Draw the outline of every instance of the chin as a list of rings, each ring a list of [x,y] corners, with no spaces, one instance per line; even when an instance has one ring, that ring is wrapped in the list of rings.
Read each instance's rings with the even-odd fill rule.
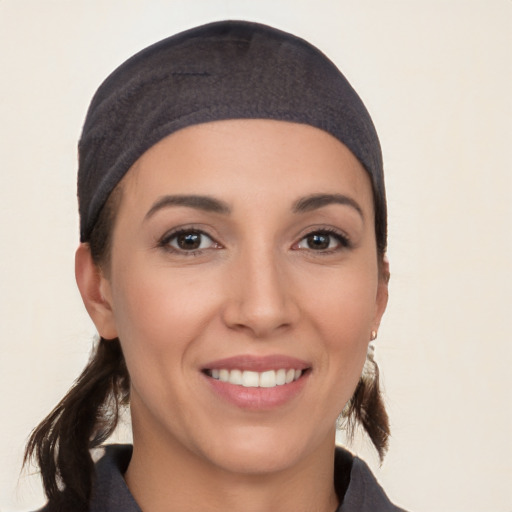
[[[296,454],[282,449],[276,450],[268,444],[262,448],[260,447],[243,447],[231,446],[226,450],[219,454],[216,453],[211,455],[211,459],[217,466],[230,473],[251,475],[260,474],[258,475],[270,474],[282,471],[295,465],[296,461]]]
[[[275,429],[271,427],[251,427],[249,428],[241,428],[235,432],[230,432],[217,441],[210,437],[210,443],[202,456],[207,458],[215,465],[228,472],[242,474],[269,474],[279,472],[298,465],[322,446],[330,449],[334,449],[334,426],[331,433],[319,440],[316,435],[311,435],[308,440],[304,435],[300,436],[294,435],[293,429]]]

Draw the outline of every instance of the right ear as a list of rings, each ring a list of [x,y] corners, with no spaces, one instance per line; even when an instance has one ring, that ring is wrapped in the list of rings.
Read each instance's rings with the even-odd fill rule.
[[[82,243],[78,248],[75,255],[75,275],[77,284],[85,306],[101,337],[105,339],[113,339],[118,336],[112,306],[112,299],[110,283],[101,270],[94,262],[88,244]]]

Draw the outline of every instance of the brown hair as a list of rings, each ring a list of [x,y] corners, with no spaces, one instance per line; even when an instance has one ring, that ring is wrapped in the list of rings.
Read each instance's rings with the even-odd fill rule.
[[[381,463],[387,451],[390,434],[389,420],[380,389],[379,368],[372,356],[368,356],[365,365],[363,373],[357,385],[354,393],[344,409],[338,421],[339,427],[346,428],[349,440],[353,439],[356,428],[358,424],[362,426],[369,437],[378,453]]]
[[[90,360],[67,394],[55,408],[32,432],[26,447],[24,463],[34,458],[40,469],[45,492],[48,498],[48,511],[62,511],[87,512],[90,499],[94,476],[94,467],[90,451],[105,441],[114,431],[118,422],[120,409],[129,403],[130,380],[119,339],[107,340],[100,338],[93,349]],[[373,358],[369,357],[366,362],[365,369],[353,395],[340,418],[340,424],[346,424],[350,439],[358,423],[362,426],[370,438],[382,460],[386,451],[390,433],[388,418],[379,388],[379,370]],[[108,268],[110,261],[111,238],[123,189],[118,185],[105,204],[93,229],[89,242],[92,257],[96,265]],[[377,249],[381,260],[384,255],[385,233],[376,229]],[[376,211],[376,228],[380,225],[377,218],[384,213],[381,209]]]
[[[113,433],[118,422],[120,408],[129,403],[129,393],[130,381],[119,341],[100,338],[93,349],[90,359],[83,371],[65,396],[54,409],[32,432],[28,441],[24,458],[24,465],[33,457],[40,468],[44,489],[49,501],[48,511],[65,511],[84,512],[88,510],[94,475],[94,468],[90,450],[100,445]],[[89,244],[94,262],[98,265],[107,266],[109,261],[112,232],[121,194],[119,186],[112,194],[104,206],[92,233]]]

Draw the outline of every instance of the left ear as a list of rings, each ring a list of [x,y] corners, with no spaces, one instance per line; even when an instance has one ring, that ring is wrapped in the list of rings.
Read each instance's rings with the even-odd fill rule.
[[[372,329],[377,332],[383,315],[386,309],[388,301],[388,285],[390,277],[389,262],[386,255],[385,255],[379,265],[379,279],[376,297],[374,321]]]

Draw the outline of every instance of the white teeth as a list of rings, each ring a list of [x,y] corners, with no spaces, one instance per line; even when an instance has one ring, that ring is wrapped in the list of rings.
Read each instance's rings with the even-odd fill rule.
[[[211,377],[222,382],[229,382],[230,384],[239,385],[246,387],[259,387],[270,388],[290,383],[298,379],[302,375],[303,371],[299,369],[288,369],[270,370],[262,372],[247,371],[242,371],[238,369],[229,370],[225,369],[214,369],[210,371]]]
[[[276,372],[272,370],[270,371],[266,371],[261,373],[259,379],[259,386],[262,387],[267,387],[267,388],[276,386]]]
[[[242,385],[243,381],[243,376],[241,371],[235,369],[230,372],[229,382],[232,384],[238,385]]]
[[[242,386],[247,387],[258,387],[259,385],[259,375],[257,372],[249,371],[244,371],[242,374]]]

